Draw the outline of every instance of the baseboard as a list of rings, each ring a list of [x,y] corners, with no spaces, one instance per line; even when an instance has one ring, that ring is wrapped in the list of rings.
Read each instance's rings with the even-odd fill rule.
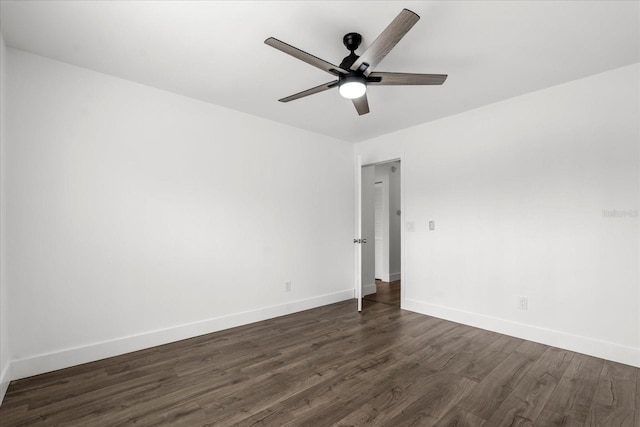
[[[169,343],[247,324],[314,308],[354,298],[354,289],[347,290],[263,308],[209,319],[202,321],[125,337],[121,338],[34,356],[11,361],[11,376],[8,380],[14,380],[57,370]]]
[[[11,381],[11,377],[10,373],[11,369],[11,362],[8,362],[0,374],[0,406],[4,398],[10,382]]]
[[[391,273],[389,274],[381,274],[379,278],[381,281],[386,282],[391,282],[395,281],[400,280],[401,276],[401,274],[399,273]]]
[[[516,337],[572,351],[637,367],[640,367],[640,348],[631,347],[587,337],[539,327],[503,319],[413,300],[406,299],[402,308],[419,313]]]
[[[363,296],[364,296],[376,293],[376,284],[374,283],[375,284],[371,284],[363,286]]]

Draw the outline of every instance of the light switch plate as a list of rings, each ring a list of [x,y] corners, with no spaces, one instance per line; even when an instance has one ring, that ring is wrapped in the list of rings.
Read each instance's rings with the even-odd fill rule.
[[[435,221],[429,221],[429,230],[435,230]]]

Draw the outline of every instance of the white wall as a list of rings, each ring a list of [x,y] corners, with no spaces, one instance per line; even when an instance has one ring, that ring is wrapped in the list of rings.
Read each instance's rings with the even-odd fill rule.
[[[639,230],[637,211],[639,207],[639,94],[640,66],[637,64],[501,102],[358,144],[355,150],[366,164],[399,157],[403,158],[405,222],[416,224],[414,232],[405,231],[403,284],[406,299],[404,308],[614,360],[640,367]],[[616,209],[631,215],[612,218],[603,216],[604,209]],[[529,308],[526,312],[517,308],[518,296],[528,296]],[[436,231],[428,231],[428,220],[436,221]]]
[[[13,378],[18,378],[162,343],[342,300],[353,298],[353,145],[20,51],[8,48],[7,127],[3,147],[4,214],[5,274],[10,290],[10,335]],[[292,292],[284,293],[284,281],[292,281]]]
[[[5,117],[6,113],[5,95],[7,86],[6,83],[6,47],[2,35],[0,34],[0,401],[1,403],[8,387],[10,379],[9,369],[10,365],[9,337],[8,320],[9,315],[8,294],[8,287],[4,275],[5,271],[4,248],[3,242],[4,232],[4,205],[2,202],[2,196],[3,192],[1,189],[4,185],[3,170],[2,164],[4,157],[3,148],[5,139],[6,123]]]

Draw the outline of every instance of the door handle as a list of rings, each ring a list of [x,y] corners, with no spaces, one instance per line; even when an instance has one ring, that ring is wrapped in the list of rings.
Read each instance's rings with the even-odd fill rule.
[[[362,243],[365,244],[363,243],[367,243],[366,239],[362,239]]]
[[[354,238],[353,243],[361,243],[360,239],[355,239]]]

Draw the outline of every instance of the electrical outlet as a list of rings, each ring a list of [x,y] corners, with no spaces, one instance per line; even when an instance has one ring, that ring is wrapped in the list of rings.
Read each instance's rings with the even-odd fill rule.
[[[528,297],[520,296],[518,299],[518,308],[522,310],[528,310]]]
[[[291,292],[291,281],[286,281],[285,284],[285,289],[284,287],[285,292]]]

